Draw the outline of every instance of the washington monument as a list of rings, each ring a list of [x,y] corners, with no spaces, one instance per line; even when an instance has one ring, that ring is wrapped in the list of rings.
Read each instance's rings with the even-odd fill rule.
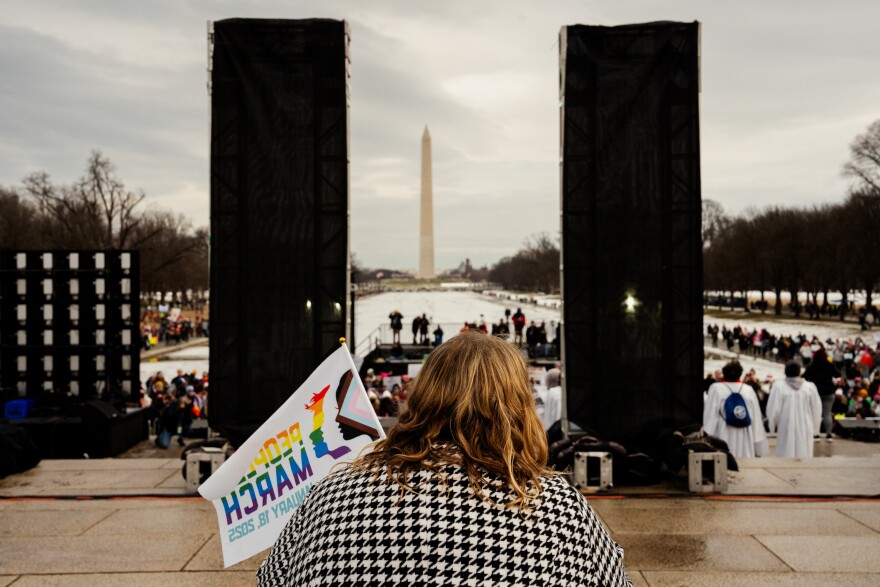
[[[429,279],[435,277],[434,264],[433,210],[432,191],[432,171],[431,138],[426,125],[422,138],[421,183],[420,228],[420,255],[418,277],[424,279]]]

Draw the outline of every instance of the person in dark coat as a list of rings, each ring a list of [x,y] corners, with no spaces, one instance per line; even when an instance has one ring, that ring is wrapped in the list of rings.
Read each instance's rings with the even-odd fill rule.
[[[826,436],[826,441],[830,443],[833,439],[832,434],[833,416],[832,409],[836,387],[834,380],[838,375],[824,348],[820,348],[815,352],[811,363],[804,373],[804,379],[816,385],[822,404],[822,421]]]
[[[171,440],[174,435],[178,435],[178,444],[183,446],[185,442],[183,438],[184,430],[189,428],[192,422],[191,405],[188,405],[186,397],[184,396],[172,401],[164,408],[160,417],[160,432],[156,440],[156,445],[162,448],[168,448]]]
[[[514,337],[514,344],[521,345],[523,341],[522,336],[526,321],[526,316],[519,307],[516,313],[512,316],[512,320],[514,327],[515,336]]]
[[[417,315],[412,324],[413,345],[417,344],[417,336],[420,330],[422,322],[422,317]]]
[[[424,345],[428,343],[428,331],[430,322],[424,313],[420,320],[419,332],[420,336],[420,344]]]
[[[393,334],[392,338],[395,343],[400,343],[400,332],[402,329],[402,324],[403,316],[398,310],[394,310],[389,316],[390,322],[390,327]]]
[[[529,326],[526,330],[526,340],[527,346],[529,350],[530,356],[535,356],[536,345],[538,344],[538,328],[533,320]]]

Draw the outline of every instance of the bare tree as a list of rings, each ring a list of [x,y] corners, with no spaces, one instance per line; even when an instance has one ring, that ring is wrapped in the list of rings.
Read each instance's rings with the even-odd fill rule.
[[[702,199],[702,214],[701,231],[703,246],[704,249],[708,248],[715,239],[719,238],[722,234],[730,225],[732,220],[725,212],[722,205],[715,201],[710,199]]]
[[[95,150],[90,155],[84,176],[70,186],[54,184],[46,172],[34,172],[23,179],[24,190],[37,202],[41,212],[55,219],[65,234],[63,246],[78,247],[90,246],[94,248],[127,248],[131,246],[130,236],[142,219],[137,209],[145,197],[144,193],[127,190],[123,182],[116,174],[115,166],[99,151]]]
[[[40,214],[54,225],[53,246],[59,248],[86,248],[95,243],[96,236],[103,233],[100,224],[100,219],[90,204],[79,199],[71,186],[57,185],[52,182],[48,173],[42,171],[33,173],[24,178],[23,185],[25,191],[37,205]]]
[[[133,249],[141,252],[141,281],[143,291],[180,291],[206,289],[208,284],[208,228],[194,229],[187,218],[157,209],[141,210],[145,193],[127,189],[110,160],[99,151],[92,151],[83,177],[69,185],[54,183],[47,172],[32,173],[23,179],[23,192],[27,197],[19,198],[13,190],[0,190],[0,246],[71,249]]]
[[[37,248],[41,246],[42,237],[46,233],[42,230],[38,210],[28,201],[23,198],[13,189],[0,186],[0,247],[9,248]]]
[[[851,194],[843,206],[846,214],[850,235],[847,241],[852,245],[847,252],[851,257],[849,261],[854,264],[853,273],[856,277],[854,281],[863,288],[866,293],[866,305],[872,305],[872,295],[880,283],[880,233],[878,229],[880,225],[880,193],[876,194],[865,191]]]
[[[513,256],[503,258],[489,270],[488,275],[492,281],[502,284],[505,288],[524,291],[536,291],[559,292],[559,248],[546,233],[541,233],[526,240],[524,247]]]
[[[193,231],[189,221],[184,216],[165,211],[150,211],[141,217],[137,226],[131,232],[132,247],[141,250],[141,280],[144,291],[182,291],[207,287],[208,282],[207,262],[209,253],[207,228]]]
[[[836,274],[840,269],[835,262],[833,248],[833,235],[830,224],[835,209],[834,205],[822,205],[804,211],[804,223],[801,230],[808,236],[805,242],[803,251],[805,272],[804,286],[816,309],[826,306],[828,297],[828,291],[833,287]],[[814,315],[815,320],[820,320],[820,315],[817,310]],[[820,304],[819,293],[823,293],[823,299]]]
[[[141,191],[135,192],[127,190],[121,179],[117,177],[115,166],[99,150],[94,150],[88,161],[86,175],[77,183],[76,187],[82,200],[89,203],[90,208],[97,211],[103,216],[105,234],[104,243],[107,248],[126,248],[129,244],[129,237],[140,222],[141,218],[136,209],[145,198],[145,194]]]
[[[850,160],[843,167],[843,173],[855,179],[854,191],[867,192],[880,197],[880,119],[870,125],[865,133],[858,135],[850,146]]]

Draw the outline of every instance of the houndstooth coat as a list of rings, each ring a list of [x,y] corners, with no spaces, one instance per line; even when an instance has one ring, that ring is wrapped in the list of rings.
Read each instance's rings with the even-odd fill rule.
[[[401,497],[400,486],[373,480],[371,474],[349,468],[338,470],[316,485],[293,515],[257,574],[259,587],[280,586],[369,585],[590,586],[617,587],[632,586],[623,569],[623,550],[612,540],[582,495],[559,476],[542,478],[542,492],[533,513],[525,517],[519,510],[492,505],[473,495],[465,471],[456,465],[444,466],[448,492],[431,472],[421,471],[412,478],[412,484],[420,483],[417,494],[407,492]],[[497,490],[486,493],[499,504],[509,500],[510,496]]]

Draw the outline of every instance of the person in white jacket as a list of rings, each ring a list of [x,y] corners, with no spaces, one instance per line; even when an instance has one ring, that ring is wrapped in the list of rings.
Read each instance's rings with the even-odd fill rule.
[[[777,431],[777,446],[776,453],[778,457],[809,458],[813,456],[813,438],[819,434],[822,412],[822,404],[815,384],[800,377],[801,372],[800,365],[793,361],[786,364],[785,369],[786,379],[775,382],[771,388],[767,406],[768,425],[770,432]]]
[[[766,455],[769,451],[759,400],[751,386],[743,384],[740,378],[744,369],[737,360],[731,360],[722,369],[723,380],[710,386],[704,405],[703,428],[706,433],[724,440],[727,444],[731,454],[738,458],[760,457]],[[743,427],[730,426],[725,419],[725,402],[732,393],[741,393],[750,418],[750,425]]]

